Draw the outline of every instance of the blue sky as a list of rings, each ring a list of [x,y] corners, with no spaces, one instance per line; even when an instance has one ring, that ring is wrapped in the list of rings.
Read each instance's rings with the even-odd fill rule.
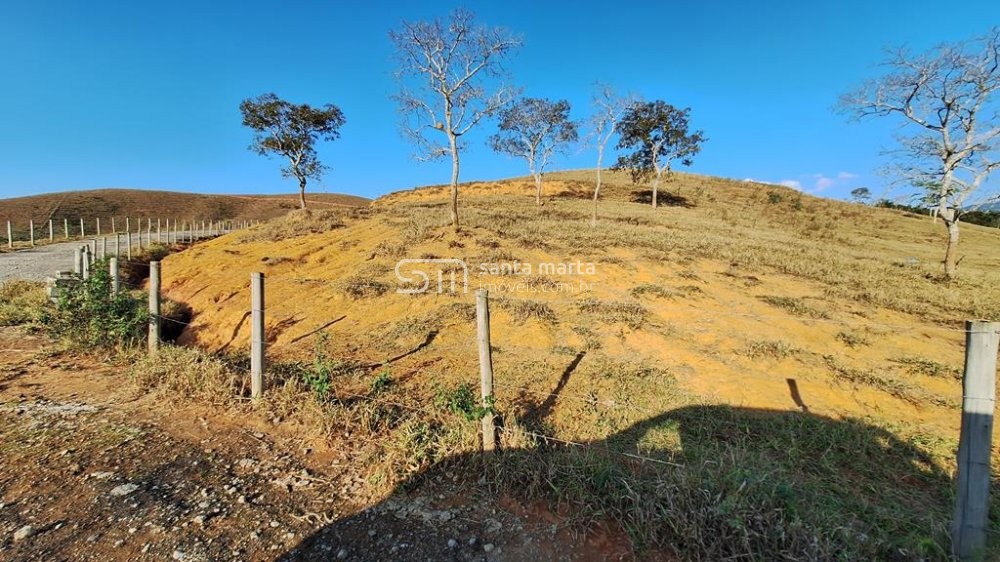
[[[296,184],[279,176],[280,161],[263,158],[246,150],[252,134],[240,125],[239,101],[271,90],[292,102],[339,105],[348,120],[340,140],[319,146],[320,156],[332,169],[311,190],[372,196],[413,186],[448,182],[449,162],[419,163],[412,158],[414,148],[398,133],[392,49],[386,33],[402,21],[445,17],[457,4],[438,2],[238,2],[6,1],[0,6],[0,197],[96,187],[134,187],[222,193],[294,192]],[[526,96],[569,99],[578,118],[587,117],[592,82],[600,80],[628,92],[692,108],[691,119],[710,139],[690,170],[698,173],[792,184],[829,197],[844,197],[851,188],[866,185],[879,195],[888,183],[876,173],[886,160],[879,150],[892,146],[893,122],[850,123],[830,110],[841,93],[876,73],[883,46],[906,44],[917,49],[982,34],[1000,18],[992,1],[965,1],[962,10],[944,10],[940,1],[874,2],[549,2],[509,0],[466,3],[482,23],[504,26],[523,37],[524,46],[507,66]],[[472,138],[463,159],[462,180],[487,179],[527,174],[524,162],[491,153],[482,140],[495,126],[489,122]],[[585,150],[557,160],[554,169],[594,167],[594,151]]]

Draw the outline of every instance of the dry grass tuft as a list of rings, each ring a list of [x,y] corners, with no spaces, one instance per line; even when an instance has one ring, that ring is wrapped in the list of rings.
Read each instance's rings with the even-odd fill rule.
[[[327,232],[344,227],[344,211],[331,210],[296,209],[283,216],[275,218],[247,230],[239,234],[238,241],[242,243],[260,241],[274,241]]]
[[[9,280],[0,284],[0,326],[8,326],[33,323],[37,321],[42,310],[49,304],[43,283],[19,280]]]

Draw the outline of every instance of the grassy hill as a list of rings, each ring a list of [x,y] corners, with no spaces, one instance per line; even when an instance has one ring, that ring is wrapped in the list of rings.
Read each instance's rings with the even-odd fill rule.
[[[124,228],[124,217],[161,219],[192,220],[264,220],[280,216],[297,207],[298,195],[212,195],[162,191],[127,189],[99,189],[37,195],[0,200],[0,223],[5,228],[6,221],[11,220],[16,240],[28,240],[29,220],[34,220],[37,229],[36,238],[47,237],[47,224],[50,219],[54,220],[56,236],[63,232],[63,220],[68,218],[72,231],[78,233],[80,217],[85,220],[85,229],[95,233],[97,217],[101,219],[103,229],[110,229],[111,216],[122,222],[119,231]],[[350,195],[318,193],[307,195],[309,204],[318,209],[346,206],[363,206],[369,202],[366,198]],[[0,236],[6,236],[5,230]]]
[[[687,560],[755,556],[762,559],[920,559],[945,557],[960,409],[965,318],[1000,318],[1000,231],[971,225],[963,227],[959,281],[941,278],[944,229],[926,216],[817,198],[782,187],[678,173],[661,195],[662,208],[650,209],[648,188],[635,187],[620,175],[610,173],[594,229],[590,223],[590,172],[547,175],[545,206],[536,207],[528,180],[465,184],[460,191],[461,233],[448,225],[446,187],[394,192],[359,210],[285,217],[211,241],[163,261],[163,285],[169,298],[190,305],[195,315],[182,340],[215,351],[244,354],[249,341],[249,274],[267,273],[267,335],[272,361],[320,365],[336,396],[368,396],[377,386],[394,408],[366,413],[356,462],[371,464],[371,485],[380,491],[477,446],[475,430],[423,414],[432,404],[452,409],[478,382],[473,291],[490,287],[497,404],[505,449],[531,453],[499,471],[499,488],[518,497],[545,498],[584,519],[615,521],[642,549],[663,549]],[[458,292],[399,294],[395,267],[403,259],[463,259],[469,270],[469,292],[463,292],[460,264],[440,266],[458,273]],[[307,383],[275,368],[270,375],[271,396],[288,396]],[[325,437],[342,434],[340,412],[314,425]],[[560,443],[601,443],[600,454]]]

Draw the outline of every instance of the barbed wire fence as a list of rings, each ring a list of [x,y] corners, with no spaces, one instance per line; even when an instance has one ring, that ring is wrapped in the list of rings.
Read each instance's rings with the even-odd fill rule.
[[[995,384],[998,348],[1000,344],[1000,322],[969,320],[962,327],[937,325],[918,326],[877,322],[862,318],[853,319],[832,318],[821,311],[807,311],[806,317],[799,318],[804,324],[845,327],[888,334],[915,334],[930,338],[935,334],[952,336],[965,334],[965,359],[963,372],[962,415],[958,461],[958,488],[955,528],[967,533],[971,529],[985,529],[992,445],[992,423],[995,404]],[[529,438],[536,442],[567,447],[590,448],[596,444],[548,434],[517,425],[498,424],[495,407],[498,388],[506,394],[524,393],[546,400],[565,400],[596,408],[622,409],[634,414],[652,417],[661,413],[649,408],[598,397],[595,392],[587,395],[564,392],[561,386],[554,392],[532,389],[526,385],[495,379],[493,364],[495,347],[491,335],[489,289],[477,289],[475,293],[475,340],[464,345],[433,343],[434,351],[478,356],[483,451],[488,454],[498,446],[498,437],[505,435],[508,439]],[[667,327],[650,320],[642,302],[634,294],[617,291],[588,291],[571,298],[562,296],[527,299],[505,295],[492,299],[495,306],[544,320],[557,315],[551,307],[571,307],[594,318],[638,326]],[[264,273],[256,272],[251,275],[250,400],[263,400],[267,336],[265,321]],[[127,254],[123,264],[149,268],[149,354],[158,353],[161,322],[175,323],[183,330],[193,323],[160,314],[160,265],[158,261],[133,261]],[[602,449],[632,461],[667,466],[683,466],[671,460],[651,456],[639,450],[629,451],[614,449],[605,441],[600,441]],[[85,279],[98,251],[94,240],[77,252],[73,263],[77,274]],[[387,398],[338,390],[340,395],[361,400],[391,401],[394,406],[417,413],[435,415],[427,408]],[[753,311],[730,310],[724,315],[726,319],[739,318],[757,322],[787,320],[787,316],[763,314]],[[141,289],[140,285],[121,279],[118,271],[120,252],[116,246],[110,273],[115,291],[121,285],[131,289]],[[340,319],[310,329],[284,342],[287,346],[325,329]],[[699,315],[698,322],[709,327],[721,319]],[[385,291],[385,284],[367,284],[372,290]],[[384,367],[394,359],[368,365],[372,368]],[[500,348],[515,349],[523,346],[503,344]],[[431,339],[415,350],[432,345]],[[102,255],[108,256],[105,243]]]

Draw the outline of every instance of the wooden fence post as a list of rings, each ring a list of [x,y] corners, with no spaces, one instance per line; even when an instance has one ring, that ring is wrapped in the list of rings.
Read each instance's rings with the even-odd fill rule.
[[[131,261],[132,257],[132,234],[130,230],[126,236],[126,256],[127,260]]]
[[[68,240],[70,239],[70,235],[68,223],[68,218],[64,218],[64,229],[65,239]]]
[[[80,234],[81,238],[85,237],[85,231],[84,220],[82,217],[79,219],[80,227]]]
[[[108,254],[108,240],[107,236],[103,236],[102,239],[101,254],[101,258],[107,258]]]
[[[75,274],[82,275],[83,271],[82,262],[83,264],[82,247],[77,247],[74,251],[74,258],[73,269]]]
[[[955,515],[952,527],[953,553],[959,560],[982,560],[985,554],[987,522],[989,507],[990,464],[998,347],[1000,343],[1000,322],[968,321],[966,325],[966,350],[963,383],[963,402],[961,428],[958,456],[957,487]]]
[[[113,215],[111,218],[111,227],[112,233],[118,234],[117,233],[117,231],[115,222],[115,218]]]
[[[154,355],[158,352],[160,337],[160,262],[152,260],[149,264],[150,269],[149,274],[149,316],[148,351],[150,356]]]
[[[96,219],[96,235],[100,237],[101,233],[100,219],[98,216]]]
[[[127,216],[125,217],[126,221],[126,232],[128,232],[131,230],[130,227],[130,218]]]
[[[8,244],[8,248],[13,248],[12,232],[12,228],[11,223],[8,219],[7,224],[7,232]]]
[[[29,221],[30,239],[30,244],[33,248],[35,245],[34,226],[33,219]]]
[[[264,344],[264,310],[265,306],[264,295],[264,274],[260,272],[254,272],[251,276],[252,285],[251,352],[251,397],[257,399],[261,397],[263,388],[263,374],[265,353]]]
[[[49,218],[48,225],[49,239],[50,243],[55,241],[54,240],[54,235],[53,220]]]
[[[495,416],[493,412],[494,395],[493,388],[493,373],[490,332],[489,298],[487,289],[479,289],[476,293],[477,339],[479,355],[481,386],[481,394],[483,405],[487,410],[482,419],[483,443],[483,448],[485,452],[493,451],[496,447],[496,435]]]
[[[118,260],[117,256],[111,258],[109,262],[109,270],[111,281],[111,287],[112,295],[117,295],[119,291],[119,273]]]
[[[91,263],[95,263],[98,258],[98,243],[96,238],[92,239],[90,243],[91,247],[90,253]]]
[[[161,222],[161,218],[158,218],[157,223],[157,242],[158,244],[162,244],[162,235]]]
[[[147,216],[147,232],[146,230],[147,238],[147,248],[152,246],[153,242],[152,241],[152,230],[151,219]]]

